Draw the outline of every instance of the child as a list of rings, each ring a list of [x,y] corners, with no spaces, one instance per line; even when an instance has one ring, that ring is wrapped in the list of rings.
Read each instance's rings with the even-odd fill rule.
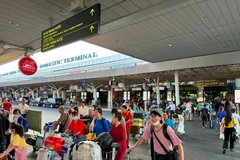
[[[26,160],[27,158],[27,145],[23,136],[24,136],[24,130],[22,126],[18,124],[14,123],[12,123],[10,127],[12,133],[10,143],[8,147],[5,152],[0,154],[0,159],[7,155],[14,149],[15,149],[15,160]]]
[[[184,116],[183,118],[184,114],[185,113],[181,113],[179,114],[178,115],[178,119],[179,123],[177,128],[177,132],[181,134],[185,134],[184,125]]]

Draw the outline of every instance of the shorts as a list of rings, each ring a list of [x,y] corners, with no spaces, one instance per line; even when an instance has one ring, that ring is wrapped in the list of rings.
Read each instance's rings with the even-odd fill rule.
[[[185,110],[185,114],[189,114],[189,110]]]

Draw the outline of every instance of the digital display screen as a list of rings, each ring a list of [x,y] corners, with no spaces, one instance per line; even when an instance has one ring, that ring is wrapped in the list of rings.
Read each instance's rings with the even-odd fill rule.
[[[85,38],[91,36],[95,35],[100,33],[100,25],[101,5],[97,4],[93,6],[57,24],[42,32],[41,43],[41,52],[45,52],[74,42]]]

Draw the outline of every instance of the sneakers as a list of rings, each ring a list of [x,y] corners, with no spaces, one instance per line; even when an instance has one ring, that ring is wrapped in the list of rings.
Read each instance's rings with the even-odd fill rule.
[[[232,152],[234,152],[234,150],[232,149],[229,150]]]
[[[223,149],[223,154],[227,153],[226,152],[226,149]]]

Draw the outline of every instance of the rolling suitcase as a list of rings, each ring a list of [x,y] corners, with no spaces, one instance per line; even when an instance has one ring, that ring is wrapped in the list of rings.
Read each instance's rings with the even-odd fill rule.
[[[140,134],[140,127],[138,126],[132,126],[130,132],[132,134],[137,135],[135,134]]]
[[[214,129],[215,125],[215,121],[213,120],[211,115],[210,115],[209,128]]]

